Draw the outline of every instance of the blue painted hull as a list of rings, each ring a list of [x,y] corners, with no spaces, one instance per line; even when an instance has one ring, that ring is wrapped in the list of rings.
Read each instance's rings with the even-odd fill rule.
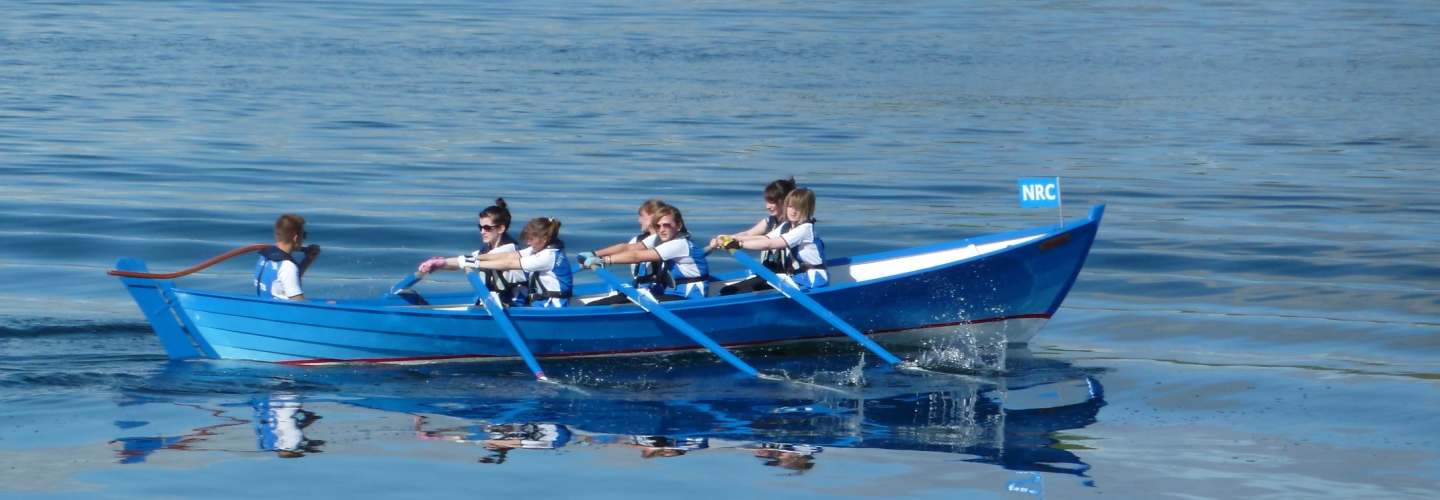
[[[425,296],[432,307],[416,307],[397,296],[335,303],[280,301],[172,287],[168,282],[122,277],[172,358],[224,358],[300,364],[346,362],[416,362],[481,358],[519,358],[506,336],[484,307],[464,307],[475,302],[472,294]],[[1022,242],[995,251],[926,268],[818,289],[808,295],[881,344],[939,340],[970,330],[1002,335],[1007,342],[1024,343],[1057,310],[1084,264],[1103,213],[1103,205],[1094,207],[1088,219],[1040,228],[892,252],[828,261],[833,274],[912,257],[1001,242]],[[695,342],[636,306],[545,308],[511,308],[508,314],[537,358],[639,354],[701,349]],[[772,292],[666,303],[667,309],[725,347],[836,338],[842,334],[790,299]],[[142,261],[122,259],[120,269],[145,270]],[[603,292],[603,285],[577,286],[577,295]]]

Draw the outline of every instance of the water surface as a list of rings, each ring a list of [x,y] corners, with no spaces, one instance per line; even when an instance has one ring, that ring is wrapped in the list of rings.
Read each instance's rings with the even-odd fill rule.
[[[1440,10],[1433,2],[834,2],[199,2],[11,2],[0,20],[0,283],[0,435],[0,496],[238,496],[260,476],[310,496],[473,495],[476,481],[501,494],[728,497],[742,495],[1063,498],[1098,493],[1123,496],[1432,498],[1437,490],[1437,380],[1440,376],[1440,204],[1433,195],[1440,156]],[[278,213],[302,213],[325,255],[306,277],[307,295],[375,296],[425,258],[474,249],[473,214],[503,195],[520,218],[558,216],[570,246],[590,249],[628,237],[637,204],[654,196],[683,208],[692,231],[705,236],[746,228],[761,216],[760,187],[790,174],[820,195],[818,214],[831,255],[856,255],[1049,224],[1060,214],[1017,207],[1016,178],[1061,176],[1067,219],[1108,204],[1096,246],[1068,301],[1026,351],[904,352],[944,360],[960,376],[905,376],[882,371],[846,345],[745,353],[748,360],[843,392],[741,381],[708,355],[561,363],[546,370],[586,392],[530,384],[519,364],[296,369],[239,363],[171,363],[118,283],[102,274],[120,257],[144,257],[153,270],[181,269],[233,248],[266,241]],[[250,264],[239,259],[186,279],[184,286],[245,292]],[[1026,400],[1078,391],[1091,388],[1074,403]],[[464,286],[452,277],[430,286]]]

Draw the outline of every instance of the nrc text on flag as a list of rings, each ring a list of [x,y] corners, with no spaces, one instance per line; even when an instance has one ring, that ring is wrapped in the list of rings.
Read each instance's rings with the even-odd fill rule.
[[[1060,207],[1060,192],[1059,177],[1056,178],[1023,178],[1019,180],[1019,189],[1020,205],[1024,208],[1047,207]]]

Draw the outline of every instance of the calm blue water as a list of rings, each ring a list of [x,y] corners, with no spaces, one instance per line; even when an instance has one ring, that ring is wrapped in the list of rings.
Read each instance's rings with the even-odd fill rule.
[[[0,497],[253,496],[257,486],[312,497],[460,495],[729,498],[743,495],[1014,498],[1109,496],[1435,498],[1440,486],[1440,200],[1440,5],[1428,1],[1102,2],[24,2],[7,2],[0,17],[0,350]],[[684,208],[689,227],[703,236],[746,228],[761,216],[760,187],[789,174],[816,191],[830,255],[855,255],[1052,223],[1055,212],[1017,208],[1017,177],[1061,176],[1068,219],[1101,202],[1109,206],[1090,260],[1065,305],[1027,350],[924,353],[964,375],[917,376],[878,371],[849,346],[746,353],[760,369],[781,370],[830,389],[738,379],[710,355],[550,363],[546,368],[573,388],[534,385],[519,363],[305,369],[229,362],[170,363],[133,303],[105,272],[120,257],[144,257],[154,270],[181,269],[233,248],[269,241],[269,226],[279,213],[300,212],[325,253],[306,278],[307,296],[374,297],[425,258],[474,249],[474,213],[502,195],[520,218],[558,216],[570,246],[597,247],[629,236],[637,203],[654,196]],[[248,257],[181,280],[183,286],[243,292],[250,282]]]

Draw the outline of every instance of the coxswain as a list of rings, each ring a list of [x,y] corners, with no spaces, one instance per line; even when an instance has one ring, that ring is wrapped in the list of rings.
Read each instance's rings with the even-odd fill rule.
[[[322,251],[319,245],[302,246],[307,236],[304,217],[294,214],[284,214],[277,219],[274,225],[275,245],[260,251],[260,256],[256,264],[254,283],[257,296],[285,300],[306,300],[301,285],[301,279],[306,271]],[[297,265],[290,253],[302,249],[305,259]]]

